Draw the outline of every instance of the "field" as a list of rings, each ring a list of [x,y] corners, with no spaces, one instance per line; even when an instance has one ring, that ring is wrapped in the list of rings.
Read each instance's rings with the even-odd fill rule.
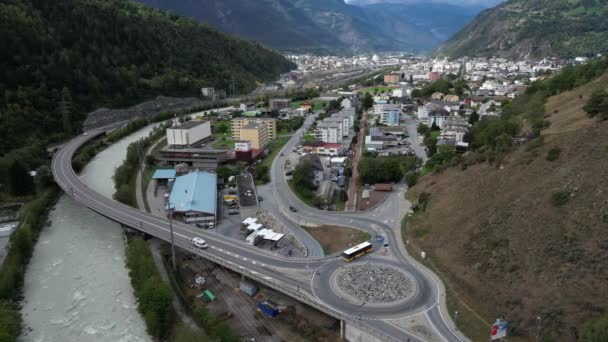
[[[314,111],[321,110],[324,108],[324,103],[325,105],[328,101],[321,100],[317,99],[310,100],[313,102],[313,109]],[[296,109],[299,108],[302,103],[307,102],[308,101],[295,101],[297,102],[292,102],[290,106],[292,109]]]
[[[428,260],[447,284],[450,294],[449,307],[460,312],[461,329],[477,341],[480,331],[499,316],[509,321],[513,341],[531,340],[536,334],[536,316],[542,316],[541,340],[575,340],[575,335],[588,319],[608,310],[608,302],[597,298],[605,298],[608,291],[608,240],[604,232],[608,226],[608,203],[606,199],[608,160],[608,121],[598,122],[588,118],[581,109],[593,88],[608,81],[607,75],[587,86],[549,98],[546,109],[551,126],[543,132],[543,142],[518,147],[499,164],[480,163],[466,168],[456,167],[424,176],[407,195],[415,201],[423,191],[431,195],[427,211],[418,214],[408,222],[405,231],[413,252],[425,250]],[[569,193],[565,204],[557,205],[551,199],[556,191]],[[556,147],[561,150],[557,159],[550,162],[547,158],[548,151]]]
[[[369,241],[370,237],[369,233],[355,229],[337,226],[321,226],[319,227],[302,227],[308,232],[320,243],[324,251],[325,255],[330,255],[341,252],[353,246],[365,241]]]
[[[372,94],[378,93],[382,93],[382,92],[386,93],[392,91],[394,88],[383,86],[374,86],[376,87],[372,87],[362,88],[357,90],[358,93],[364,93],[368,92]]]

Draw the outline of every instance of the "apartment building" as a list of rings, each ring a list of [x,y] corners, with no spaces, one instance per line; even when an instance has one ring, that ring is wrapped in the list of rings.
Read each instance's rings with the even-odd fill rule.
[[[243,117],[238,117],[231,120],[232,131],[232,135],[234,140],[248,140],[241,138],[241,128],[250,124],[260,124],[265,125],[269,142],[271,142],[275,140],[277,136],[276,119],[272,118]]]
[[[247,125],[242,127],[240,131],[240,141],[250,141],[252,149],[264,149],[270,142],[268,135],[268,130],[266,125],[262,124],[255,123],[251,123]]]
[[[315,138],[325,143],[338,143],[341,141],[342,137],[341,124],[337,122],[329,122],[323,121],[318,123],[314,133]]]
[[[287,108],[290,108],[291,103],[291,99],[281,98],[275,98],[277,99],[272,99],[269,101],[269,105],[271,110],[279,110]]]

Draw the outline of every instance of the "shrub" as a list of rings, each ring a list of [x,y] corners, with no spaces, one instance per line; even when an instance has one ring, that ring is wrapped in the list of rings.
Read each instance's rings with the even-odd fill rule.
[[[408,172],[405,177],[405,181],[408,187],[412,187],[417,183],[418,175],[414,172]]]
[[[554,161],[558,159],[560,155],[561,151],[561,150],[559,147],[555,146],[548,151],[547,156],[547,160],[550,161]]]
[[[554,206],[560,206],[565,204],[569,201],[570,197],[570,192],[568,191],[556,191],[552,193],[551,197],[551,201]]]
[[[419,209],[423,211],[426,211],[430,198],[430,194],[426,192],[422,192],[419,196],[418,203]]]

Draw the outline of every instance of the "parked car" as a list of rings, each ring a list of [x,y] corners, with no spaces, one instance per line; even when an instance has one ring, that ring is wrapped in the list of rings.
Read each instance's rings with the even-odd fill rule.
[[[238,215],[240,213],[238,209],[229,209],[228,214],[231,215]]]
[[[284,153],[282,152],[281,151],[280,156],[284,156]]]
[[[297,209],[293,206],[291,206],[289,207],[290,211],[295,212],[297,212]]]
[[[199,237],[195,237],[191,239],[193,245],[198,248],[204,249],[208,247],[208,245],[205,240]]]

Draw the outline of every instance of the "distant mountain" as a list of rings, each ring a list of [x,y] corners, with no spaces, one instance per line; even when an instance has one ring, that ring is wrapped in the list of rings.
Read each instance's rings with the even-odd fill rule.
[[[481,9],[441,4],[373,4],[366,6],[349,5],[342,0],[136,0],[147,5],[190,17],[226,32],[257,41],[268,46],[284,50],[343,50],[352,52],[371,51],[402,51],[421,52],[434,50],[441,43],[469,21]]]
[[[581,55],[591,55],[608,52],[608,1],[604,0],[510,0],[494,8],[483,11],[476,18],[453,37],[437,51],[440,55],[459,56],[470,55],[488,56],[494,55],[519,58],[551,56],[570,57]]]

